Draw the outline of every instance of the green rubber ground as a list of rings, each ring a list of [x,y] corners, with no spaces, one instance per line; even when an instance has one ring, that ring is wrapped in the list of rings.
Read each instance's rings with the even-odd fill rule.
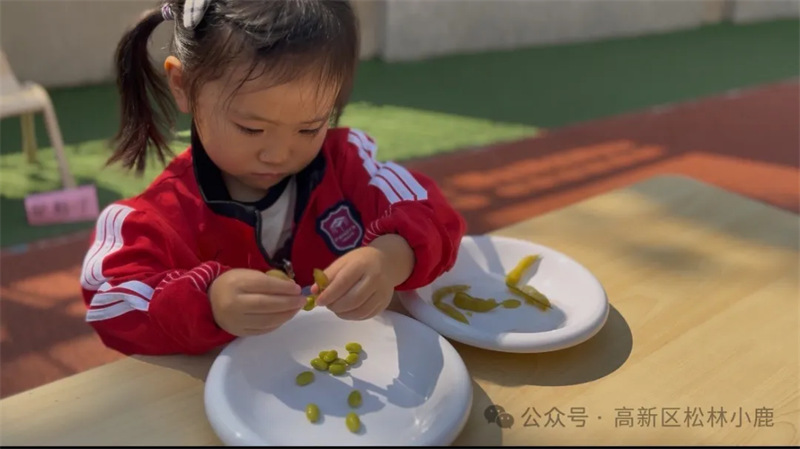
[[[750,25],[716,25],[688,31],[630,39],[446,57],[420,62],[389,64],[369,60],[362,64],[351,104],[343,118],[343,125],[359,127],[370,133],[379,142],[378,158],[400,160],[536,135],[537,129],[556,127],[662,104],[683,101],[728,90],[800,77],[800,21],[784,20]],[[51,94],[61,125],[71,166],[79,184],[96,183],[101,205],[141,191],[159,171],[156,165],[141,180],[112,168],[102,168],[109,151],[105,143],[115,133],[118,119],[116,93],[112,84],[51,90]],[[27,194],[60,188],[56,167],[41,117],[36,117],[40,165],[28,165],[21,154],[19,119],[13,118],[0,121],[0,246],[6,247],[90,227],[92,223],[39,227],[27,226],[22,201]],[[189,121],[183,116],[178,127],[186,129]],[[186,145],[178,139],[174,148],[179,151]]]

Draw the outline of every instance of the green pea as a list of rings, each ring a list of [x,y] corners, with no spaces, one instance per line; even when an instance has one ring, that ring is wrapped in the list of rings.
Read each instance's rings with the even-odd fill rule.
[[[518,307],[522,304],[519,300],[513,299],[507,299],[501,303],[503,307],[509,309],[513,309]]]
[[[325,355],[326,355],[328,351],[326,350],[321,350],[318,355],[320,359],[323,359]]]
[[[320,358],[316,358],[311,361],[311,366],[320,371],[325,371],[329,369],[328,363],[327,363],[323,360]]]
[[[359,430],[361,425],[360,420],[358,416],[355,412],[351,412],[346,415],[346,426],[351,432],[355,433]]]
[[[347,369],[345,365],[337,363],[332,363],[333,364],[330,364],[328,369],[332,375],[343,375],[346,371]]]
[[[301,386],[304,386],[310,384],[314,379],[314,373],[310,371],[305,371],[297,375],[296,379],[296,383]]]
[[[317,405],[312,403],[309,403],[306,407],[306,416],[309,421],[313,423],[318,421],[319,417],[319,409]]]
[[[345,361],[348,365],[352,365],[358,362],[359,358],[359,357],[358,353],[354,352],[350,353],[346,356]]]
[[[325,362],[330,363],[334,361],[338,358],[338,354],[336,350],[329,350],[321,357]]]
[[[358,353],[362,351],[362,347],[359,343],[355,342],[350,342],[346,344],[345,349],[350,353]]]
[[[353,390],[348,397],[348,404],[353,408],[358,408],[362,403],[362,396],[359,390]]]
[[[303,310],[309,311],[313,309],[317,305],[315,304],[316,298],[316,296],[312,295],[311,295],[306,298],[306,304],[303,308]]]
[[[342,364],[346,366],[349,364],[347,364],[346,359],[340,358],[338,358],[331,363],[334,363]]]

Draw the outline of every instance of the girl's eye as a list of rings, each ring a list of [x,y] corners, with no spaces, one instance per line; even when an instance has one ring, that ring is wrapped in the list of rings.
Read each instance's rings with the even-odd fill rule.
[[[320,131],[324,125],[314,129],[306,129],[298,131],[300,132],[300,133],[305,135],[316,136]]]
[[[237,128],[243,133],[249,135],[256,135],[262,133],[262,130],[248,128],[237,124]]]

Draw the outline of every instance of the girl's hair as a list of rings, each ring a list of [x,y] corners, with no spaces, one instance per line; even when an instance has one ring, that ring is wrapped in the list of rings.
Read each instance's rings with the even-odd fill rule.
[[[320,86],[339,86],[331,122],[337,124],[351,91],[359,56],[358,22],[347,0],[212,0],[200,23],[192,30],[183,27],[183,0],[168,0],[166,4],[174,17],[174,31],[170,51],[182,63],[182,82],[191,100],[196,99],[200,88],[206,82],[218,79],[240,64],[245,64],[246,74],[233,92],[248,80],[267,74],[274,84],[281,84],[313,71],[319,76]],[[121,95],[121,125],[115,140],[117,147],[107,164],[119,161],[127,168],[135,168],[138,173],[144,172],[148,148],[152,146],[161,162],[165,163],[165,154],[171,154],[167,134],[174,124],[175,108],[164,76],[156,71],[148,55],[148,40],[153,31],[164,19],[161,6],[146,13],[138,23],[123,36],[116,50],[117,85]]]

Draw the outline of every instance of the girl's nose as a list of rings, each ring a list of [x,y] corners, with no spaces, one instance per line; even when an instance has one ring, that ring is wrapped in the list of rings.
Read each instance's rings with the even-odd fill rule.
[[[289,160],[290,150],[284,146],[271,146],[271,147],[262,149],[259,153],[258,158],[260,162],[271,165],[283,165]]]

